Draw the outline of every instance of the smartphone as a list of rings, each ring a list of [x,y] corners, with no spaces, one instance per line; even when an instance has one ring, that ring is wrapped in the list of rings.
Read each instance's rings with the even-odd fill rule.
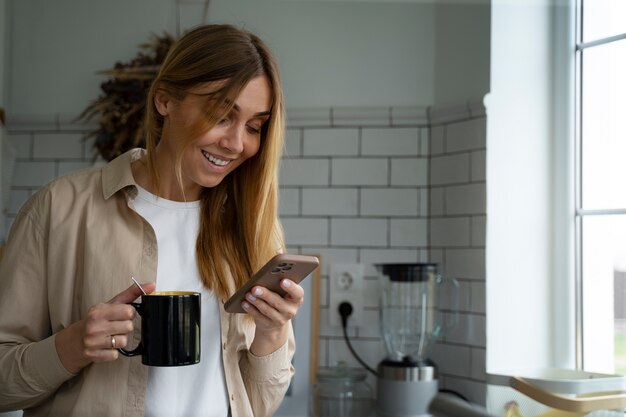
[[[278,254],[263,266],[247,283],[237,290],[235,294],[226,301],[224,305],[225,310],[230,313],[246,313],[240,305],[244,300],[245,296],[254,286],[259,285],[282,296],[286,296],[286,292],[280,287],[280,280],[287,278],[297,283],[301,282],[305,278],[319,266],[319,261],[317,257],[304,255],[282,254]]]

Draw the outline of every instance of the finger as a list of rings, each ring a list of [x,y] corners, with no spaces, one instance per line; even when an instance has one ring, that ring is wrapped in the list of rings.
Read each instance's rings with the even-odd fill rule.
[[[260,313],[272,321],[282,324],[293,317],[297,310],[297,305],[285,301],[285,299],[274,293],[266,289],[257,289],[255,286],[252,293],[246,294],[246,301],[254,307]]]
[[[288,279],[283,279],[280,284],[282,289],[286,291],[287,293],[281,300],[288,303],[297,310],[304,302],[304,289],[299,285],[292,281]],[[295,315],[295,310],[291,314]]]
[[[115,334],[104,337],[103,349],[112,349],[123,348],[127,346],[129,339],[127,335],[121,334]]]
[[[255,306],[248,302],[244,300],[241,304],[241,306],[245,312],[249,314],[255,318],[257,314],[259,314],[258,310],[255,307]]]
[[[133,284],[130,287],[118,294],[109,301],[109,303],[118,304],[127,304],[132,302],[139,297],[142,293],[140,288]],[[146,283],[144,284],[140,284],[144,291],[149,294],[155,290],[156,284],[154,283]]]
[[[95,362],[100,362],[111,361],[115,360],[119,357],[119,353],[116,349],[108,348],[103,349],[89,349],[85,350],[84,355],[92,361]]]
[[[277,309],[281,309],[281,303],[284,303],[283,297],[278,294],[271,291],[266,288],[258,286],[256,286],[251,289],[251,291],[245,295],[246,300],[257,307],[263,302],[267,303]]]
[[[247,301],[242,302],[242,307],[247,313],[251,315],[257,325],[257,328],[261,328],[259,326],[267,327],[268,326],[273,327],[284,324],[287,320],[279,311],[265,302],[261,299],[257,299],[253,302]]]
[[[110,347],[111,335],[128,335],[133,328],[133,323],[129,320],[124,321],[116,321],[101,323],[86,324],[83,340],[83,345],[88,348],[105,348]]]
[[[128,345],[129,337],[124,334],[113,334],[109,335],[101,335],[85,341],[84,355],[94,360],[106,358],[101,355],[103,355],[102,351],[113,350],[126,347]],[[109,359],[114,359],[117,357],[111,357]]]
[[[126,335],[132,332],[134,328],[133,322],[130,320],[124,320],[122,321],[116,321],[110,322],[107,328],[108,334],[117,335]]]
[[[117,320],[131,320],[134,318],[136,313],[134,308],[130,305],[124,304],[99,304],[88,309],[87,318],[88,323],[96,323]]]
[[[104,308],[106,314],[105,318],[110,322],[121,321],[130,321],[136,316],[136,312],[135,308],[130,305],[126,304],[106,304]]]
[[[254,305],[257,298],[261,299],[274,308],[282,313],[286,314],[290,317],[294,316],[298,308],[303,304],[303,288],[289,280],[283,280],[280,285],[290,289],[291,293],[287,293],[284,297],[263,287],[257,286],[253,287],[251,292],[246,295],[246,299]]]
[[[116,339],[116,348],[124,348],[128,346],[129,338],[127,335],[119,334],[115,334],[117,335],[114,335]]]
[[[288,279],[283,279],[280,283],[281,288],[286,291],[288,297],[294,300],[303,299],[304,295],[304,289],[299,285],[292,281]]]

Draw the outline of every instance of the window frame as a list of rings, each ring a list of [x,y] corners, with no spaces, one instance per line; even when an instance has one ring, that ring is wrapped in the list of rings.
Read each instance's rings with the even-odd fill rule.
[[[583,219],[595,216],[618,215],[626,215],[626,208],[583,209],[583,172],[582,168],[583,162],[583,77],[583,52],[592,48],[609,44],[626,39],[626,32],[590,41],[583,42],[583,17],[584,2],[590,0],[575,0],[575,31],[574,64],[574,194],[574,238],[575,304],[575,361],[577,369],[585,370],[585,340],[584,317],[585,301],[583,267]]]

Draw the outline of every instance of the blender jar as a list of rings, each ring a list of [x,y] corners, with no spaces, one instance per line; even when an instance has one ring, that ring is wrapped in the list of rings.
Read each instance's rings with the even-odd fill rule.
[[[310,402],[312,409],[310,415],[317,417],[368,417],[373,410],[373,396],[372,389],[366,381],[367,371],[361,368],[349,368],[343,363],[339,363],[337,367],[319,368],[317,375],[317,383],[313,388]]]
[[[382,265],[382,274],[387,277],[382,293],[381,308],[381,330],[388,355],[388,359],[399,362],[419,362],[424,359],[430,343],[439,336],[440,328],[436,308],[438,287],[442,281],[441,276],[437,273],[436,264],[428,263],[420,264],[388,264]]]

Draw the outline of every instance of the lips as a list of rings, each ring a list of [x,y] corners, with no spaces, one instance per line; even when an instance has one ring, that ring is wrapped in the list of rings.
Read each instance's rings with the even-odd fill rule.
[[[232,161],[230,160],[225,160],[218,158],[215,156],[203,150],[201,150],[202,153],[205,158],[210,162],[215,165],[222,167],[226,166]]]

